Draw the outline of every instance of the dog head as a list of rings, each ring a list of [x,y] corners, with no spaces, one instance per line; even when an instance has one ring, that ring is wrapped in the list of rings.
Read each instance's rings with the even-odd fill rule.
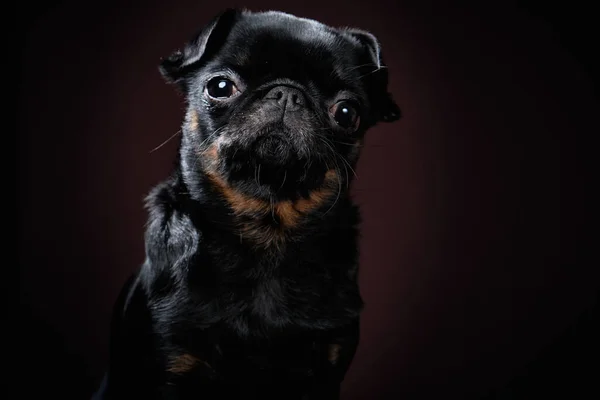
[[[257,12],[226,10],[207,25],[183,48],[161,62],[160,71],[167,81],[176,84],[186,96],[188,106],[180,151],[182,172],[189,187],[206,176],[251,198],[276,200],[306,198],[312,193],[327,184],[346,187],[352,178],[352,171],[357,161],[365,132],[380,121],[392,122],[400,117],[400,110],[387,90],[388,76],[377,39],[368,32],[349,28],[337,29],[312,20],[297,17],[281,12]]]

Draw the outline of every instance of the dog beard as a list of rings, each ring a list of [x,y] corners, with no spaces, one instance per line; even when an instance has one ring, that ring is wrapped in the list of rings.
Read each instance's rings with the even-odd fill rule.
[[[280,198],[307,197],[310,191],[322,186],[329,164],[326,160],[332,155],[323,154],[323,150],[314,144],[311,149],[302,148],[296,141],[289,139],[293,133],[281,123],[274,123],[260,130],[251,141],[247,140],[243,144],[239,141],[233,140],[220,146],[219,159],[219,172],[232,184],[255,192],[268,194]]]

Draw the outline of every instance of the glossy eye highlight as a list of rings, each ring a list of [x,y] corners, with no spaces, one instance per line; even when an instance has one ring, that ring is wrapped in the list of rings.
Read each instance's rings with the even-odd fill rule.
[[[357,129],[360,121],[360,119],[357,106],[353,102],[345,100],[343,100],[336,103],[330,108],[330,112],[334,119],[338,125],[345,129]]]
[[[208,96],[214,99],[224,99],[229,98],[239,92],[235,84],[230,80],[226,78],[222,77],[216,77],[209,80],[206,86],[205,91]]]

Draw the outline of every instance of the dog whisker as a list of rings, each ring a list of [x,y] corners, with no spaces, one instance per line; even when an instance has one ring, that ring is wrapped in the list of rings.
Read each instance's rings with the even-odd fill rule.
[[[377,72],[382,69],[386,69],[388,67],[382,66],[380,66],[380,67],[363,75],[359,76],[358,80],[359,79],[361,79],[367,76]]]
[[[324,216],[327,214],[334,208],[338,201],[341,194],[342,188],[341,180],[339,178],[337,179],[338,183],[338,189],[337,193],[336,198],[333,203],[329,208],[323,215]],[[338,169],[336,164],[336,171],[339,175],[339,167]]]
[[[352,171],[354,176],[358,179],[358,177],[355,171],[352,167],[348,160],[340,154],[339,153],[337,154],[349,169],[350,168],[351,172]]]
[[[260,175],[261,165],[259,162],[258,166],[256,178],[257,178],[257,183],[260,187]]]
[[[352,171],[355,177],[358,178],[356,173],[349,162],[345,157],[335,150],[335,148],[329,143],[330,139],[324,137],[320,137],[320,138],[325,145],[330,149],[333,154],[333,156],[339,158],[344,162],[345,166],[349,167]]]
[[[154,152],[159,149],[165,145],[170,141],[176,136],[182,132],[182,131],[180,128],[176,133],[171,136],[159,145],[150,151],[149,154],[153,153]]]
[[[202,148],[206,142],[216,135],[221,133],[226,127],[224,126],[216,130],[212,133],[200,143],[198,147]]]
[[[315,132],[314,134],[317,136],[327,140],[331,142],[346,145],[351,146],[356,145],[356,143],[344,142],[338,141],[323,135]]]
[[[349,146],[353,146],[357,144],[355,143],[351,143],[338,141],[331,139],[330,140],[330,141],[335,143]]]
[[[349,67],[349,71],[354,71],[354,70],[369,66],[378,67],[376,64],[372,63],[366,63],[350,68]]]
[[[273,196],[269,196],[270,200],[271,215],[273,220],[273,221],[277,223],[277,220],[275,216],[275,209],[274,200]]]
[[[209,149],[208,147],[203,149],[204,144],[213,137],[218,134],[222,132],[225,128],[225,126],[216,130],[212,133],[200,143],[198,147],[201,149],[200,154],[202,157]],[[193,169],[196,170],[198,167],[199,157],[195,157],[194,160],[194,165]]]
[[[344,165],[344,169],[346,174],[346,187],[348,190],[349,186],[349,182],[350,182],[349,176],[348,169],[346,165]]]
[[[358,65],[347,69],[347,72],[351,72],[356,70],[357,69],[363,68],[365,67],[372,66],[376,67],[377,65],[373,63],[366,63],[364,64]],[[335,70],[332,70],[330,74],[330,76],[333,76],[335,74]]]
[[[284,170],[284,176],[281,184],[279,188],[280,191],[283,187],[285,183],[287,175],[287,170]]]
[[[202,147],[211,139],[211,138],[223,132],[226,128],[226,126],[224,126],[222,127],[217,129],[208,136],[197,146]]]

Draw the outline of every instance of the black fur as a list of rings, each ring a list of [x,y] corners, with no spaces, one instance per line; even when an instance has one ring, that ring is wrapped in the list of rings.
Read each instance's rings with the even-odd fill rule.
[[[167,81],[176,84],[186,96],[188,106],[176,169],[170,178],[153,189],[147,199],[146,260],[138,273],[127,282],[115,307],[111,331],[110,364],[104,383],[96,397],[107,399],[228,399],[336,399],[359,340],[359,317],[363,305],[357,282],[359,212],[347,192],[365,132],[377,122],[398,120],[401,113],[387,91],[387,73],[376,38],[369,33],[354,29],[337,29],[279,12],[257,13],[229,9],[212,20],[186,47],[161,62],[160,70]],[[214,99],[207,95],[206,84],[215,76],[230,79],[237,89],[232,98]],[[343,99],[355,105],[360,118],[349,128],[335,122],[333,105]]]

